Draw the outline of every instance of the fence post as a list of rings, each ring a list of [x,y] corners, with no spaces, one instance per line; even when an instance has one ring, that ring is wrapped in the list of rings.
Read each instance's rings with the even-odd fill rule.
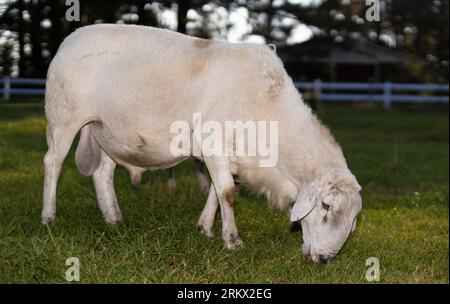
[[[314,93],[319,100],[321,99],[321,87],[322,89],[321,81],[320,79],[316,79],[314,82]]]
[[[3,78],[3,100],[4,98],[7,102],[11,97],[11,78],[10,78],[7,76]]]
[[[384,82],[384,86],[383,105],[383,109],[387,111],[391,109],[391,93],[392,95],[391,88],[391,84],[389,81],[385,81],[387,82]]]
[[[8,101],[10,99],[11,81],[9,77],[4,77],[3,80],[3,97],[5,101]]]

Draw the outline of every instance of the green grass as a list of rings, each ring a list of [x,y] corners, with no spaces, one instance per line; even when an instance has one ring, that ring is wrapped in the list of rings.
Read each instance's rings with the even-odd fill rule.
[[[219,236],[209,239],[198,234],[195,225],[206,197],[198,192],[191,161],[176,167],[178,188],[170,193],[166,187],[164,171],[145,174],[140,187],[132,187],[126,170],[119,168],[116,172],[116,190],[126,224],[116,228],[105,225],[96,204],[95,194],[90,178],[81,176],[75,168],[73,150],[66,160],[59,184],[57,200],[57,223],[48,227],[40,224],[43,171],[42,159],[46,149],[43,110],[40,104],[1,104],[0,109],[0,283],[36,283],[40,282],[65,283],[65,262],[68,257],[79,257],[81,264],[81,282],[160,283],[365,283],[366,259],[373,256],[379,258],[381,267],[381,283],[448,283],[449,272],[448,147],[448,112],[402,112],[397,110],[389,113],[374,110],[352,109],[325,109],[319,115],[330,128],[343,148],[351,168],[364,188],[363,195],[364,205],[356,230],[338,256],[329,265],[321,266],[304,260],[300,250],[301,234],[288,232],[288,220],[281,212],[268,207],[264,199],[241,191],[236,204],[237,224],[245,246],[242,250],[231,252],[224,250]],[[219,218],[216,222],[216,232],[220,226]]]

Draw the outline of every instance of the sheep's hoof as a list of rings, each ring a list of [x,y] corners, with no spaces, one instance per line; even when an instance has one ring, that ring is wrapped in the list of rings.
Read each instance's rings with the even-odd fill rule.
[[[45,225],[51,224],[55,222],[55,216],[46,216],[42,215],[41,218],[41,223]]]
[[[115,226],[122,224],[123,222],[122,216],[115,216],[106,218],[104,218],[105,222],[110,225]]]
[[[201,224],[198,224],[197,227],[198,231],[202,234],[206,236],[211,238],[214,237],[214,229],[212,227],[208,228]]]
[[[114,220],[105,220],[105,221],[108,225],[117,226],[122,224],[123,222],[123,220],[121,219],[116,219]]]
[[[230,240],[228,240],[224,241],[225,247],[229,250],[236,250],[242,248],[243,248],[244,244],[240,237],[237,237],[237,238]]]

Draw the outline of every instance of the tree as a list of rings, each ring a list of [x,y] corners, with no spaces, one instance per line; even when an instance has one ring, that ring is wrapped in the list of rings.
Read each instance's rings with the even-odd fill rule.
[[[32,72],[31,76],[37,78],[44,77],[45,75],[43,64],[42,50],[41,46],[42,40],[41,32],[42,10],[42,4],[41,0],[32,0],[29,4],[29,9],[31,17],[31,25],[29,28],[30,39],[32,52]]]
[[[313,29],[314,35],[329,41],[350,46],[355,43],[370,42],[399,50],[414,59],[418,80],[448,82],[448,56],[449,38],[448,0],[381,0],[382,13],[380,22],[368,22],[364,17],[366,8],[364,0],[324,0],[312,5],[306,6],[286,0],[282,1],[266,0],[180,0],[176,1],[162,0],[155,1],[145,0],[81,0],[81,22],[68,22],[64,19],[65,11],[65,0],[17,0],[7,2],[6,8],[0,18],[0,28],[14,32],[15,45],[3,47],[2,56],[6,58],[5,51],[19,52],[18,61],[11,64],[17,66],[21,76],[34,77],[44,77],[50,60],[65,37],[78,27],[98,22],[114,23],[121,22],[155,26],[163,26],[159,13],[166,9],[177,11],[177,27],[179,32],[206,38],[216,37],[224,38],[231,24],[217,25],[217,13],[225,11],[227,16],[236,9],[248,10],[248,21],[251,26],[251,32],[246,35],[258,35],[267,43],[286,45],[298,25],[304,24]],[[188,20],[190,10],[196,11],[199,20]],[[48,23],[47,18],[51,21],[51,27],[43,27],[41,23]],[[123,18],[133,16],[127,20]]]
[[[0,46],[0,75],[2,75],[11,76],[13,71],[14,59],[12,56],[12,51],[13,53],[14,48],[13,44],[9,38],[6,42],[1,45]]]
[[[19,76],[26,76],[24,75],[25,69],[25,54],[24,50],[25,46],[25,23],[23,19],[24,7],[24,2],[23,0],[19,0],[17,1],[18,13],[18,21],[17,19],[18,26],[17,31],[18,35],[19,53]]]
[[[187,14],[189,9],[191,6],[191,0],[180,0],[178,1],[177,2],[178,6],[177,19],[177,31],[181,33],[186,33]]]

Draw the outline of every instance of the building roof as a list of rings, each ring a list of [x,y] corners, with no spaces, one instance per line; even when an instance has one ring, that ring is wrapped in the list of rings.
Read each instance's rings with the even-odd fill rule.
[[[376,45],[372,43],[362,42],[348,44],[338,44],[326,39],[314,38],[304,43],[284,46],[279,48],[277,52],[281,59],[287,64],[298,63],[315,63],[338,64],[363,65],[372,65],[383,64],[402,65],[406,64],[407,60],[404,54],[386,47]]]

